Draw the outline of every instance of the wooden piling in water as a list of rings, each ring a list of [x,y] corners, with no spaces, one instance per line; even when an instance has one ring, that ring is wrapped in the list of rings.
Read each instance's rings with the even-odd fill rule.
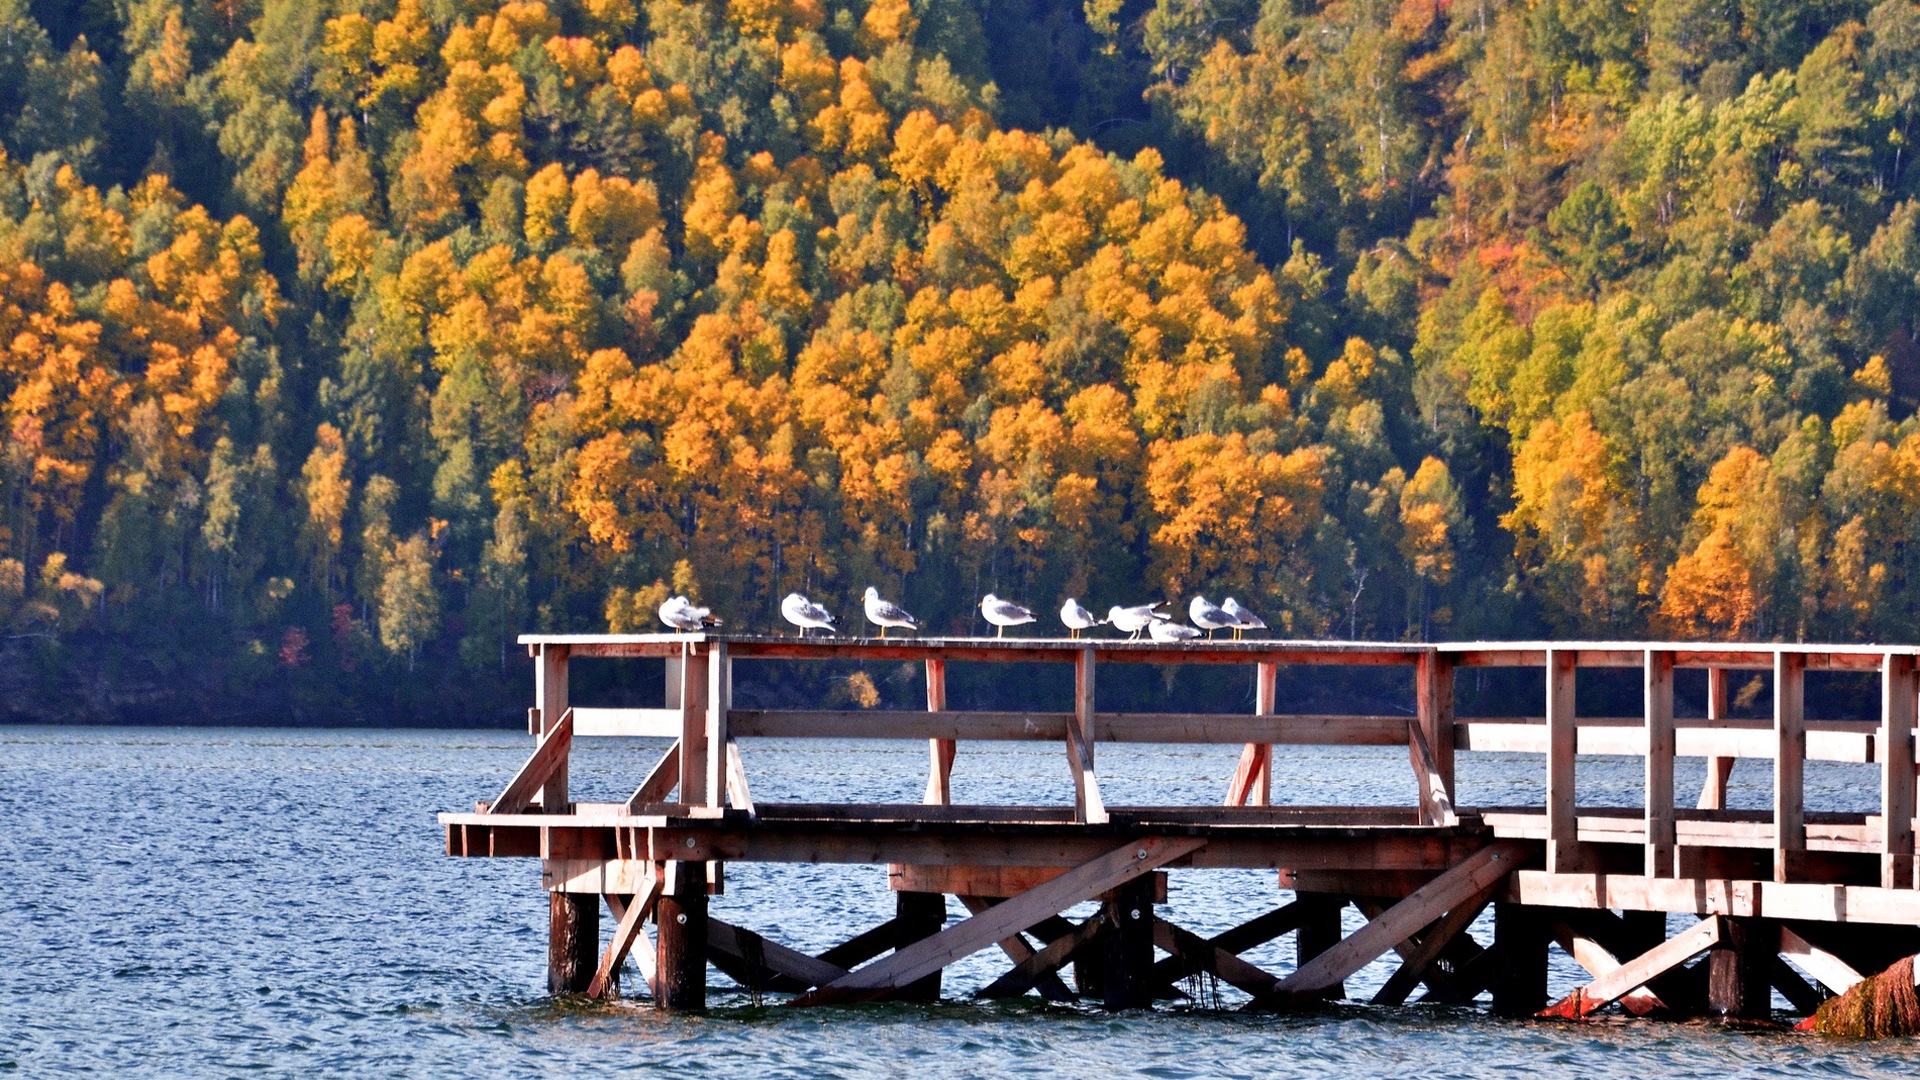
[[[1106,1007],[1111,1010],[1150,1007],[1159,987],[1153,977],[1154,943],[1154,886],[1151,878],[1139,878],[1115,888],[1103,898],[1102,925],[1099,934],[1103,955],[1103,976],[1102,995]]]
[[[1331,894],[1298,892],[1295,901],[1302,906],[1302,916],[1295,940],[1295,970],[1306,966],[1309,962],[1338,945],[1342,939],[1342,918],[1347,902],[1345,897]],[[1338,1001],[1345,997],[1344,982],[1329,987],[1321,996],[1330,1001]]]
[[[1494,950],[1498,956],[1491,987],[1493,1012],[1506,1016],[1531,1016],[1545,1007],[1548,1001],[1548,948],[1550,937],[1546,917],[1540,909],[1520,903],[1502,900],[1494,903]]]
[[[913,891],[895,892],[896,912],[895,949],[902,948],[939,933],[946,925],[947,907],[945,894]],[[897,996],[900,1000],[920,1002],[937,1002],[941,996],[942,972],[936,971],[904,987]]]
[[[1712,1015],[1729,1019],[1766,1019],[1772,1016],[1772,969],[1778,950],[1778,929],[1765,920],[1742,917],[1723,918],[1720,942],[1708,952],[1707,1008]]]
[[[599,900],[597,896],[554,891],[549,893],[548,989],[551,994],[561,995],[587,992],[594,975],[599,957]]]
[[[680,862],[669,864],[668,883],[657,904],[657,941],[654,1001],[658,1008],[676,1011],[698,1011],[706,1008],[708,949],[708,904],[706,863]]]

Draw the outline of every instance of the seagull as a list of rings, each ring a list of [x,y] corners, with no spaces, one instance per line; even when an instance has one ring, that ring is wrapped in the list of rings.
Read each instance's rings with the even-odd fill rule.
[[[895,627],[918,630],[918,623],[914,616],[903,609],[881,598],[876,588],[870,586],[865,590],[864,605],[866,618],[871,622],[881,627],[881,637],[885,639],[887,627]]]
[[[709,625],[720,625],[723,620],[712,615],[709,608],[695,606],[685,595],[675,595],[663,602],[658,610],[658,615],[661,621],[674,629],[689,632],[699,632]]]
[[[822,607],[801,594],[794,591],[782,600],[781,613],[786,620],[801,628],[801,636],[806,636],[806,631],[810,628],[824,629],[831,633],[836,631],[833,616]]]
[[[1107,621],[1118,629],[1129,632],[1130,639],[1137,639],[1142,631],[1152,624],[1168,620],[1170,616],[1154,610],[1162,601],[1127,608],[1117,605],[1110,608]]]
[[[1070,629],[1070,637],[1078,638],[1081,631],[1103,624],[1109,620],[1097,618],[1095,614],[1081,605],[1077,598],[1068,598],[1060,612],[1061,621]]]
[[[1189,610],[1190,618],[1194,625],[1206,631],[1210,639],[1214,630],[1235,625],[1234,619],[1226,613],[1224,609],[1209,602],[1202,596],[1195,596],[1190,603]]]
[[[987,621],[997,627],[996,637],[1003,637],[1005,627],[1035,622],[1035,617],[1031,611],[1013,602],[1001,599],[989,592],[980,602],[980,610]]]
[[[1221,611],[1232,620],[1231,624],[1234,629],[1234,637],[1238,640],[1242,635],[1242,631],[1250,629],[1265,629],[1267,625],[1262,619],[1242,606],[1233,597],[1226,597],[1221,607]]]
[[[1185,624],[1168,621],[1155,621],[1148,626],[1149,634],[1156,643],[1177,643],[1198,638],[1202,635],[1200,630]]]

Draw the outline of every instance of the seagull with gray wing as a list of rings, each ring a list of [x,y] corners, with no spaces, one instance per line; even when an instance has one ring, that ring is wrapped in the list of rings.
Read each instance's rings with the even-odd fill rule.
[[[866,618],[871,622],[881,627],[881,637],[885,639],[887,629],[891,627],[918,630],[918,624],[915,617],[903,609],[881,598],[876,588],[869,586],[864,592],[864,606]]]
[[[1262,619],[1238,603],[1234,598],[1229,596],[1222,602],[1221,611],[1233,620],[1230,625],[1234,627],[1234,638],[1241,639],[1243,630],[1256,629],[1264,629],[1268,626]]]
[[[1098,617],[1091,611],[1086,608],[1075,598],[1069,597],[1061,609],[1060,616],[1061,620],[1070,630],[1070,637],[1077,639],[1082,631],[1103,624],[1107,621]]]
[[[799,627],[801,636],[806,636],[808,629],[822,629],[832,633],[837,632],[833,617],[825,608],[813,602],[797,591],[788,595],[782,600],[781,613],[786,620]]]
[[[687,632],[699,632],[709,625],[720,625],[723,620],[711,614],[710,608],[695,606],[685,595],[675,595],[663,602],[658,610],[658,616],[663,623],[674,629]]]
[[[1117,605],[1110,608],[1107,620],[1117,629],[1128,632],[1130,639],[1138,639],[1142,631],[1147,629],[1149,625],[1169,620],[1171,616],[1155,610],[1163,601],[1129,607]]]
[[[1189,604],[1189,616],[1194,625],[1205,631],[1210,639],[1214,630],[1234,625],[1232,620],[1221,607],[1213,604],[1201,596],[1196,595]]]
[[[984,618],[990,623],[996,626],[996,637],[1003,637],[1005,627],[1035,622],[1035,617],[1031,611],[1018,604],[999,598],[990,592],[980,601],[980,609]]]

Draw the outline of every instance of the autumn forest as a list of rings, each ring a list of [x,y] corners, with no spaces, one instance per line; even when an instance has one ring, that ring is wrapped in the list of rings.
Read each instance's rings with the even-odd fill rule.
[[[1920,6],[1908,0],[344,0],[0,0],[0,669],[0,714],[54,719],[34,688],[78,678],[103,702],[190,689],[315,713],[513,713],[526,692],[513,637],[526,630],[646,631],[669,592],[687,592],[745,630],[780,630],[779,597],[801,589],[858,625],[858,594],[873,584],[939,631],[985,632],[973,603],[988,590],[1046,609],[1231,593],[1287,636],[1423,639],[1557,635],[1889,640],[1920,635],[1920,267]]]

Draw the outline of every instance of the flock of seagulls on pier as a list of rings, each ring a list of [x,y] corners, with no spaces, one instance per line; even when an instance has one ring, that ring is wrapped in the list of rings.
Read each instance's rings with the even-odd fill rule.
[[[1190,624],[1178,622],[1164,610],[1165,601],[1130,606],[1112,605],[1103,619],[1075,598],[1068,598],[1058,614],[1073,639],[1100,625],[1109,625],[1136,641],[1143,633],[1156,643],[1176,643],[1212,636],[1216,630],[1230,629],[1237,640],[1247,630],[1266,629],[1266,622],[1229,596],[1218,606],[1198,595],[1188,605]],[[811,631],[840,632],[834,616],[822,605],[795,591],[781,602],[781,615],[805,636]],[[695,605],[683,594],[669,597],[659,608],[660,621],[678,631],[696,632],[723,624],[708,608]],[[883,639],[891,628],[917,632],[920,622],[905,609],[882,598],[875,587],[866,588],[863,598],[865,619],[879,627]],[[1005,628],[1037,622],[1033,610],[990,593],[978,603],[982,617],[996,628],[996,637],[1004,637]]]

